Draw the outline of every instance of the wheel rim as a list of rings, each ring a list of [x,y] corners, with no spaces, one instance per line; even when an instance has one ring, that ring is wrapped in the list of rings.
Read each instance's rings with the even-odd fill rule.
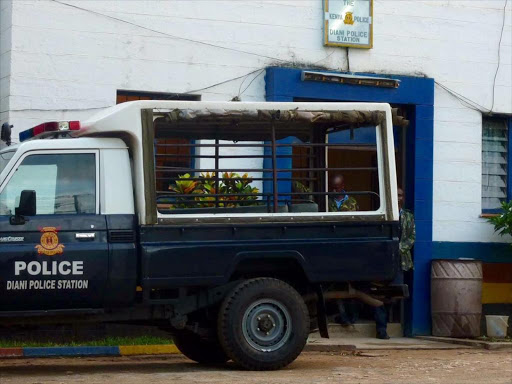
[[[242,327],[244,338],[250,346],[259,351],[266,352],[272,352],[281,348],[290,338],[292,327],[291,317],[287,308],[281,303],[275,300],[269,299],[261,299],[251,304],[245,312],[242,321]]]

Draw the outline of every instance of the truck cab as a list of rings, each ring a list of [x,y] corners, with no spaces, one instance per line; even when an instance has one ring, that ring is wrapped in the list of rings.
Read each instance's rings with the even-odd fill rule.
[[[204,363],[234,361],[248,369],[277,369],[292,362],[304,347],[308,333],[316,328],[327,337],[325,301],[352,297],[377,307],[389,300],[407,296],[407,286],[391,284],[399,268],[399,223],[393,137],[394,114],[388,104],[350,103],[228,103],[165,101],[140,101],[113,107],[84,122],[47,122],[20,133],[20,144],[0,150],[0,323],[118,321],[154,324],[171,331],[180,350],[193,360]],[[374,145],[365,149],[373,159],[367,165],[355,155],[361,134],[374,141]],[[358,180],[359,188],[332,187],[334,178]],[[342,134],[353,142],[343,146],[335,141]]]
[[[0,299],[0,307],[9,311],[42,311],[64,309],[69,310],[103,308],[110,305],[129,305],[133,303],[136,285],[137,270],[135,240],[133,188],[127,147],[122,140],[113,138],[85,138],[78,140],[60,139],[27,141],[2,151],[2,158],[6,161],[1,174],[0,213],[0,245],[1,249],[0,265],[3,294]],[[116,244],[116,237],[127,236],[124,231],[130,231],[133,243],[127,247]]]

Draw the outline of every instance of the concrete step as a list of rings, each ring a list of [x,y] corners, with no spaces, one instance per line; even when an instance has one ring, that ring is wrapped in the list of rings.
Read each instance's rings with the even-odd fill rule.
[[[362,338],[367,337],[374,338],[376,334],[375,322],[366,322],[364,323],[360,322],[349,326],[343,326],[339,324],[334,323],[330,323],[328,326],[329,334],[331,338]],[[402,328],[400,323],[388,323],[387,330],[389,337],[402,337],[403,333]],[[315,338],[320,336],[318,332],[316,332],[310,335]]]
[[[474,348],[474,346],[462,346],[443,342],[428,340],[424,340],[417,338],[393,337],[389,340],[383,340],[372,337],[356,338],[357,337],[347,338],[337,338],[323,339],[310,337],[304,350],[312,352],[329,352],[336,353],[350,351],[379,350],[394,350],[399,349],[422,350],[456,349],[467,348]]]

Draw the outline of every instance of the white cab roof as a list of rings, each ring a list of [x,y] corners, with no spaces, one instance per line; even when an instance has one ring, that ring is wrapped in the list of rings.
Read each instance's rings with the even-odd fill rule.
[[[20,152],[26,152],[34,150],[39,150],[62,149],[66,150],[81,149],[119,149],[126,148],[126,144],[122,140],[114,138],[103,138],[100,140],[96,138],[85,138],[78,140],[72,138],[52,139],[45,138],[47,139],[33,139],[2,149],[0,153],[21,150]]]
[[[122,103],[106,109],[95,115],[88,120],[81,123],[81,129],[70,134],[77,136],[87,136],[103,134],[128,134],[134,137],[137,141],[141,141],[141,109],[159,110],[165,112],[177,109],[201,111],[244,111],[267,110],[339,111],[384,111],[389,113],[391,118],[391,109],[388,103],[346,103],[318,102],[222,102],[200,101],[164,101],[145,100]]]

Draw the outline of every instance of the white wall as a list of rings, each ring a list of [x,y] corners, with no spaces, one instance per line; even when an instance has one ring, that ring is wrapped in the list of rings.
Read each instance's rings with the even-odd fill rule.
[[[180,93],[206,87],[269,66],[288,62],[310,66],[315,63],[334,70],[347,70],[346,49],[322,46],[323,11],[322,0],[152,1],[65,1],[70,4],[126,20],[166,34],[161,34],[50,1],[17,0],[13,3],[11,69],[9,95],[9,118],[17,130],[25,129],[45,120],[64,119],[83,119],[101,108],[115,104],[116,90],[121,89]],[[370,50],[350,49],[350,71],[404,74],[430,77],[486,108],[491,108],[493,82],[498,60],[498,47],[505,0],[479,1],[408,1],[374,0],[374,48]],[[479,217],[481,210],[481,114],[466,107],[444,90],[436,86],[435,95],[434,197],[433,236],[437,241],[504,241],[492,235],[492,227]],[[512,114],[512,1],[509,1],[501,46],[501,64],[496,78],[494,112]],[[229,100],[246,87],[258,73],[199,92],[204,100]],[[242,96],[242,100],[264,100],[264,78],[261,73]],[[227,48],[221,49],[184,40],[175,37],[198,40]],[[3,81],[2,92],[7,88]],[[253,53],[235,52],[231,49]]]
[[[322,8],[317,1],[300,1],[295,4],[285,1],[69,1],[79,6],[118,17],[166,33],[274,58],[261,57],[184,41],[52,2],[19,0],[14,3],[14,21],[16,33],[13,43],[13,65],[15,81],[11,91],[12,110],[32,108],[32,112],[13,113],[16,129],[22,129],[33,125],[42,119],[63,117],[70,114],[41,111],[55,109],[86,109],[80,113],[72,113],[81,117],[90,113],[87,109],[105,107],[114,104],[117,89],[169,92],[185,92],[208,86],[277,63],[297,59],[311,63],[318,62],[340,70],[344,62],[344,50],[324,49],[321,43]],[[238,95],[240,85],[243,79],[200,92],[205,100],[226,100]],[[243,96],[243,100],[264,100],[264,80],[261,74]],[[242,89],[251,81],[251,76],[246,79]]]
[[[6,121],[8,120],[10,85],[11,59],[11,52],[12,30],[11,26],[12,22],[11,1],[7,0],[5,1],[0,1],[0,126]],[[3,143],[0,141],[0,149]]]

